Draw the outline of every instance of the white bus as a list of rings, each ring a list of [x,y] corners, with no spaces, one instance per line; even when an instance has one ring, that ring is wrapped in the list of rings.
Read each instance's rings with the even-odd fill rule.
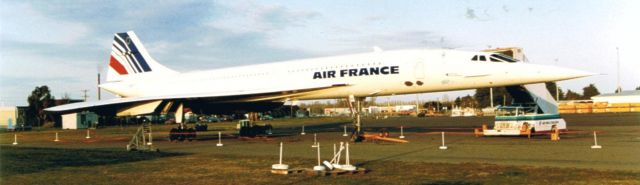
[[[558,114],[541,114],[537,113],[538,108],[535,106],[531,107],[517,106],[499,106],[496,110],[495,120],[493,129],[487,129],[483,128],[483,135],[488,136],[498,136],[502,135],[509,136],[515,136],[532,134],[537,133],[550,133],[554,128],[563,131],[567,129],[565,120]]]

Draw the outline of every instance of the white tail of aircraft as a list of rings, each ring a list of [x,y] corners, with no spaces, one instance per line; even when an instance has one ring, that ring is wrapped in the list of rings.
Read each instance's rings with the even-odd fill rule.
[[[133,76],[155,74],[171,74],[176,72],[160,64],[151,57],[139,39],[133,31],[130,31],[125,33],[116,33],[114,36],[107,75],[107,81],[112,82],[121,81]]]

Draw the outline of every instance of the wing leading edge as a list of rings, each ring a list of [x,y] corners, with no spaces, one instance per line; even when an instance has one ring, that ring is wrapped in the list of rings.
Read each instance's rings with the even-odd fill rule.
[[[279,101],[283,101],[289,99],[294,99],[295,97],[316,91],[343,87],[347,85],[343,84],[333,84],[324,86],[308,87],[292,89],[266,89],[245,91],[241,91],[201,94],[182,94],[176,95],[156,96],[142,97],[120,98],[105,100],[90,102],[84,102],[68,104],[47,108],[45,111],[52,112],[64,112],[94,109],[106,106],[112,106],[125,107],[134,104],[160,100],[200,100],[210,102],[230,103],[239,102]]]

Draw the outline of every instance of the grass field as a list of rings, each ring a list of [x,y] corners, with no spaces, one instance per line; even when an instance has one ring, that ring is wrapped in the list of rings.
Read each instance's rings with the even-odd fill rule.
[[[198,133],[198,141],[173,143],[165,140],[171,126],[154,126],[154,143],[162,152],[127,152],[123,149],[135,131],[135,127],[115,127],[92,130],[92,139],[85,139],[86,130],[72,131],[67,130],[43,129],[18,133],[19,146],[12,146],[13,133],[0,133],[0,184],[547,184],[551,183],[570,184],[640,184],[640,114],[592,114],[588,115],[564,115],[571,133],[563,135],[559,142],[552,142],[545,134],[531,139],[519,137],[503,137],[477,138],[471,134],[473,128],[492,121],[492,117],[456,118],[413,118],[403,117],[380,120],[364,119],[367,132],[375,132],[384,128],[391,131],[394,138],[398,135],[400,125],[405,126],[405,134],[410,143],[402,144],[367,142],[351,144],[352,162],[371,171],[365,175],[316,177],[301,175],[273,175],[269,173],[270,165],[277,162],[278,143],[285,142],[285,162],[292,167],[310,168],[315,165],[315,149],[310,147],[313,141],[313,133],[317,133],[322,147],[323,160],[327,160],[332,152],[332,144],[349,139],[342,136],[342,126],[350,121],[344,118],[318,118],[268,121],[275,126],[276,136],[264,139],[238,140],[233,135],[234,123],[222,123],[210,124],[210,132]],[[593,142],[592,131],[598,131],[599,144],[604,147],[599,150],[589,149]],[[439,150],[441,130],[447,132],[447,150]],[[223,147],[215,147],[217,131],[224,132]],[[305,125],[307,136],[298,135],[301,125]],[[61,142],[52,142],[56,131],[60,134]]]

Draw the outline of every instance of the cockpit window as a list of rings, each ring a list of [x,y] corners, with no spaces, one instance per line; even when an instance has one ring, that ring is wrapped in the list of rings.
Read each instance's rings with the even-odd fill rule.
[[[493,57],[489,57],[491,62],[503,62]]]
[[[519,62],[518,61],[518,60],[508,56],[501,54],[492,54],[491,57],[492,58],[494,57],[500,60],[505,61],[511,63]]]
[[[470,60],[475,61],[479,60],[478,59],[478,56],[476,55]]]
[[[486,61],[486,57],[483,55],[478,56],[480,57],[480,59],[479,57],[480,61]]]

